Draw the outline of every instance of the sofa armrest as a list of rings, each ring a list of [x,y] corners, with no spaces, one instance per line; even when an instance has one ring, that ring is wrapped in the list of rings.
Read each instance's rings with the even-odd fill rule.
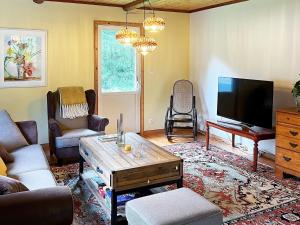
[[[89,115],[88,118],[88,128],[95,131],[105,131],[105,127],[109,124],[109,120],[107,118],[101,117],[97,115]]]
[[[23,121],[19,122],[16,122],[16,123],[19,128],[21,132],[22,133],[29,144],[37,144],[38,142],[38,136],[37,125],[35,121]]]
[[[60,126],[59,127],[59,122],[54,119],[52,119],[52,118],[48,120],[48,123],[49,129],[51,133],[54,138],[57,137],[58,137],[62,136],[62,132]]]
[[[68,225],[72,224],[73,218],[73,202],[71,193],[69,188],[65,186],[66,187],[58,187],[42,189],[38,190],[21,192],[10,194],[0,196],[0,212],[1,224],[17,225],[21,224],[40,225]]]

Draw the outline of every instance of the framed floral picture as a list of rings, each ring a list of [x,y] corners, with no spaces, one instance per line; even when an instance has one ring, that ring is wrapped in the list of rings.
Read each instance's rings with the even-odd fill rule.
[[[9,29],[5,28],[0,28],[0,88],[19,87],[29,87],[46,86],[47,82],[46,58],[47,50],[46,46],[47,40],[47,32],[42,30]]]

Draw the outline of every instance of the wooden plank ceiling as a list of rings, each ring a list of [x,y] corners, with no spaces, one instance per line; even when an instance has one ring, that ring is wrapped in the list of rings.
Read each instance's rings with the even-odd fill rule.
[[[166,11],[189,13],[208,9],[237,3],[247,1],[249,0],[150,0],[151,4],[155,10]],[[62,2],[71,3],[86,4],[118,7],[122,8],[126,11],[132,10],[140,8],[143,8],[144,0],[32,0],[39,4],[47,1],[50,2]],[[146,0],[146,8],[149,5]]]

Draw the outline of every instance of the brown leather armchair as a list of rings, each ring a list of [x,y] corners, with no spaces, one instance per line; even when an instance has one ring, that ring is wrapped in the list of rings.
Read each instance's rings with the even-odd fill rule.
[[[78,146],[80,137],[104,134],[105,128],[109,123],[109,120],[94,114],[95,108],[96,95],[94,89],[85,91],[87,101],[89,108],[89,116],[72,119],[64,119],[60,117],[59,108],[59,95],[58,91],[54,92],[49,91],[47,94],[48,120],[49,136],[50,153],[55,155],[57,159],[59,165],[66,163],[79,161],[79,150]]]

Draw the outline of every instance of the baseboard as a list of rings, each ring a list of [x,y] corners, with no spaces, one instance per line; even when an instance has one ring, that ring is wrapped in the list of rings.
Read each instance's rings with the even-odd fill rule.
[[[164,133],[165,132],[164,129],[156,129],[154,130],[148,130],[144,131],[144,136],[151,135],[151,134],[162,133],[163,132]]]

